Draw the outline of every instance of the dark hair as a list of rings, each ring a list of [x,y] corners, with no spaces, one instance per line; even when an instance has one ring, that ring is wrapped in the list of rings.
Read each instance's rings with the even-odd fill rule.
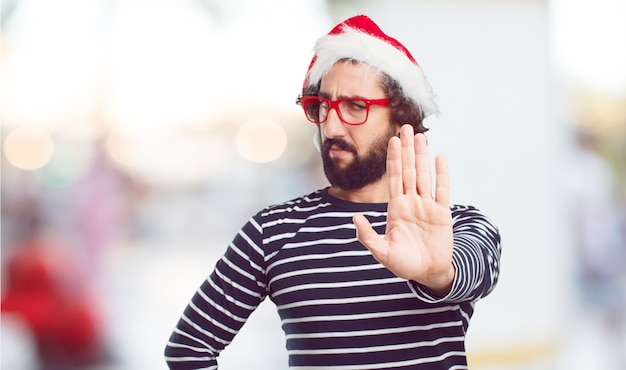
[[[420,107],[411,99],[405,96],[402,89],[397,81],[384,72],[380,71],[381,77],[381,85],[389,102],[391,114],[391,123],[398,125],[407,123],[411,123],[416,133],[422,133],[429,130],[423,126],[423,122],[424,116]],[[317,96],[319,92],[321,81],[316,84],[307,87],[302,90],[302,96]],[[349,61],[353,63],[359,62],[351,59],[343,59],[339,61]]]
[[[422,133],[428,131],[428,128],[423,126],[423,122],[424,116],[420,107],[411,99],[404,95],[403,91],[398,82],[385,73],[381,71],[382,79],[382,87],[389,101],[391,112],[391,120],[392,124],[403,125],[401,124],[409,123],[413,126],[415,133]]]

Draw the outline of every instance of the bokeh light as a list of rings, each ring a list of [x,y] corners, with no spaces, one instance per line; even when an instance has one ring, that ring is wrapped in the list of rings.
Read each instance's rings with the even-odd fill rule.
[[[17,168],[24,170],[34,170],[43,167],[52,158],[54,151],[54,142],[48,133],[41,129],[22,127],[11,131],[4,141],[4,152],[8,161]]]
[[[283,154],[287,145],[287,135],[283,127],[279,124],[270,120],[264,119],[256,119],[244,123],[237,131],[235,139],[237,151],[243,158],[255,163],[267,163],[275,160]]]
[[[139,166],[146,163],[153,154],[151,142],[147,136],[141,136],[118,134],[110,134],[106,140],[105,147],[109,156],[116,162],[125,166]]]

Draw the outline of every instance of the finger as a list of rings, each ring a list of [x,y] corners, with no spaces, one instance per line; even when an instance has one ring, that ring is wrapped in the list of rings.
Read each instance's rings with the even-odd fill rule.
[[[416,172],[414,136],[413,126],[406,124],[401,127],[400,135],[401,145],[402,175],[403,189],[405,193],[411,193],[415,194],[417,192],[416,177]]]
[[[414,136],[415,146],[415,161],[417,176],[416,174],[417,191],[422,198],[432,198],[432,179],[427,146],[425,134],[420,133]]]
[[[366,217],[360,214],[356,214],[353,218],[353,222],[356,227],[358,240],[366,247],[379,262],[384,263],[387,254],[386,252],[385,243],[382,237],[377,234]]]
[[[389,193],[390,198],[394,198],[403,194],[402,171],[401,148],[400,138],[394,136],[390,139],[387,154],[387,170]]]
[[[435,159],[436,179],[435,195],[435,199],[437,203],[443,206],[449,207],[450,197],[450,182],[447,162],[446,158],[442,155],[438,155]]]

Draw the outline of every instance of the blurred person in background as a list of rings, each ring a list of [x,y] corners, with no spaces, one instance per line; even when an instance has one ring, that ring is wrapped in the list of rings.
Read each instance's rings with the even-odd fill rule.
[[[99,314],[79,267],[66,246],[44,231],[37,216],[33,216],[30,234],[3,251],[3,257],[6,270],[1,306],[3,318],[11,320],[11,324],[18,324],[28,331],[28,337],[32,339],[36,355],[37,370],[71,370],[86,369],[96,365],[104,364],[107,359],[107,353]],[[15,358],[21,354],[9,354],[16,362],[25,363]],[[3,336],[3,341],[12,340]],[[33,361],[25,357],[26,361]]]
[[[568,180],[570,213],[577,257],[579,300],[584,322],[599,324],[601,331],[609,340],[609,345],[605,349],[613,350],[610,356],[615,363],[615,369],[622,369],[626,367],[626,236],[624,210],[617,194],[615,176],[610,165],[599,153],[600,138],[592,133],[581,129],[576,132],[574,150],[572,154]]]
[[[105,321],[108,315],[106,297],[104,267],[106,255],[133,226],[130,222],[134,197],[139,189],[131,177],[113,165],[103,151],[102,143],[98,142],[96,154],[91,157],[80,176],[65,188],[47,188],[29,176],[15,175],[13,179],[10,172],[3,178],[2,197],[2,319],[12,320],[9,324],[28,332],[21,336],[31,339],[39,370],[65,370],[92,369],[96,366],[108,366],[116,361],[109,340],[110,328]],[[28,359],[12,352],[11,357],[24,364]],[[14,331],[6,335],[20,335]],[[13,340],[3,336],[4,341]],[[8,355],[3,350],[3,359]]]
[[[282,322],[291,368],[448,369],[467,368],[464,340],[476,301],[490,294],[498,281],[500,261],[500,237],[497,228],[474,206],[449,205],[449,174],[444,156],[436,156],[434,194],[423,118],[438,111],[429,83],[412,55],[401,43],[385,34],[370,18],[361,15],[343,21],[319,40],[298,101],[309,121],[317,124],[324,172],[331,186],[281,204],[267,207],[251,217],[238,233],[207,280],[203,282],[184,311],[165,348],[166,361],[171,369],[217,369],[217,356],[230,343],[250,315],[267,296],[275,303]]]

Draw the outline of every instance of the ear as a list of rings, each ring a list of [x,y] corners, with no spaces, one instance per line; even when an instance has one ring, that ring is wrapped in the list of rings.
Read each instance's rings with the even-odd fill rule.
[[[321,131],[319,130],[313,134],[313,144],[317,151],[320,152],[321,152],[321,138],[320,140]]]

